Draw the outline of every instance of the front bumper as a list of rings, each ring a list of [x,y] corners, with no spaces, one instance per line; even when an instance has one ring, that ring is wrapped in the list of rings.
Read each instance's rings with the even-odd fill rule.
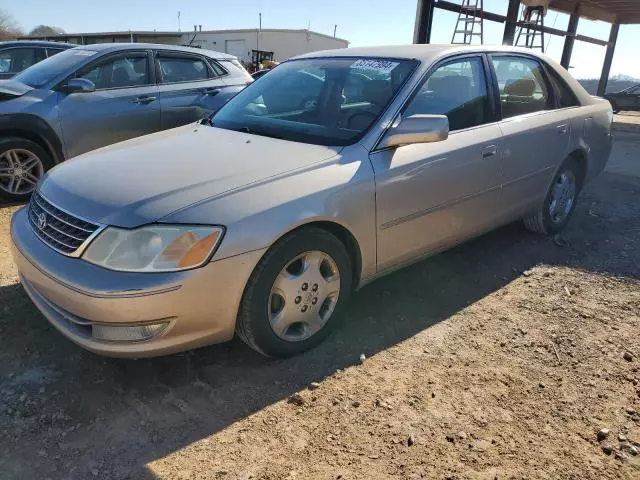
[[[36,235],[28,223],[26,208],[14,214],[11,225],[12,252],[25,291],[45,317],[64,335],[78,345],[98,354],[121,357],[145,357],[163,355],[230,340],[234,334],[236,318],[242,294],[248,278],[265,251],[259,250],[212,262],[200,268],[182,272],[160,273],[135,273],[110,271],[79,259],[65,256],[45,245]],[[133,342],[112,342],[95,340],[91,335],[91,324],[132,325],[162,322],[170,323],[161,334],[148,340]]]

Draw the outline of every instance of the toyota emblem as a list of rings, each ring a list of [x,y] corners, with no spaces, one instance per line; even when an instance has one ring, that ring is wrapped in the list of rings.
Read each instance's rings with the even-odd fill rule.
[[[47,219],[45,214],[44,213],[41,213],[37,214],[37,225],[40,230],[44,230],[46,228],[47,224]]]

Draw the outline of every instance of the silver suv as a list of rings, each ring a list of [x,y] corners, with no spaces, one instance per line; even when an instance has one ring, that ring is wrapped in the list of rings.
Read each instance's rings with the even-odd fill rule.
[[[186,124],[210,115],[253,80],[235,57],[222,53],[194,48],[149,44],[99,44],[70,49],[30,67],[10,80],[0,81],[0,196],[12,201],[26,200],[45,171],[62,161],[88,151],[131,138]]]

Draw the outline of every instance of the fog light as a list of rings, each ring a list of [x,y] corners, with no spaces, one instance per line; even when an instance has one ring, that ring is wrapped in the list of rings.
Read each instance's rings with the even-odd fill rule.
[[[125,326],[94,324],[92,326],[92,337],[97,340],[108,341],[118,341],[131,342],[148,340],[161,333],[168,327],[168,322],[151,324],[136,326]]]

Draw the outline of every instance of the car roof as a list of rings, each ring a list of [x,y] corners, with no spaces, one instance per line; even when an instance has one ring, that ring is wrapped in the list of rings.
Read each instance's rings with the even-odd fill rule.
[[[404,59],[415,59],[423,61],[431,61],[439,57],[450,54],[461,53],[488,52],[504,52],[523,53],[535,56],[541,56],[530,49],[499,45],[472,45],[432,44],[410,44],[408,45],[400,45],[365,47],[357,47],[319,51],[301,55],[294,58],[341,57],[370,57]]]
[[[131,50],[150,49],[168,50],[172,51],[194,53],[198,53],[216,59],[236,59],[235,56],[220,52],[205,49],[175,45],[144,43],[100,43],[98,44],[94,44],[79,46],[78,48],[100,52],[101,53]]]
[[[70,48],[76,47],[78,45],[68,43],[49,41],[22,40],[21,40],[16,41],[6,41],[0,42],[0,49],[11,47],[26,46],[47,47]]]

